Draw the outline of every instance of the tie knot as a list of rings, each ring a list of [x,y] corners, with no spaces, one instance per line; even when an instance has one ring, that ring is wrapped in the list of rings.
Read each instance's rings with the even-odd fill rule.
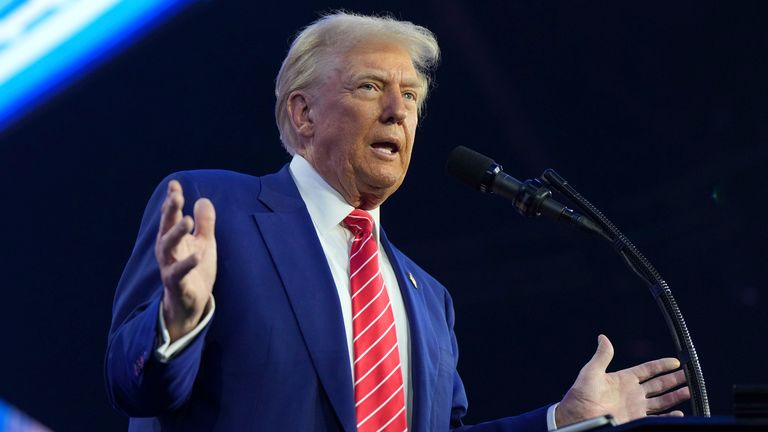
[[[356,236],[369,234],[372,232],[373,222],[372,216],[366,211],[358,209],[354,209],[344,220],[346,227]]]

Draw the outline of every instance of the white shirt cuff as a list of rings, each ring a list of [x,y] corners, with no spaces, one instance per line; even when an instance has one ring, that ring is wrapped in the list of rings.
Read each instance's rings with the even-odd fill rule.
[[[555,422],[556,416],[556,409],[559,404],[560,403],[555,403],[548,408],[547,413],[547,428],[549,432],[554,431],[557,429],[556,420]]]
[[[170,341],[170,335],[168,331],[164,320],[162,302],[161,303],[159,309],[158,327],[160,339],[160,345],[156,348],[155,353],[156,358],[162,363],[166,363],[191,343],[194,339],[205,327],[210,321],[215,310],[215,300],[211,293],[210,300],[210,306],[208,311],[195,328],[187,334],[172,343]]]

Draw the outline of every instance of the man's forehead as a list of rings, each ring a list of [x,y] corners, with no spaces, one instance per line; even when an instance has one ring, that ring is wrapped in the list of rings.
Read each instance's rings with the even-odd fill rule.
[[[414,66],[410,55],[406,49],[398,45],[391,44],[360,45],[336,54],[337,62],[337,68],[345,79],[352,80],[367,78],[383,81],[399,80],[401,84],[420,86],[422,82]]]

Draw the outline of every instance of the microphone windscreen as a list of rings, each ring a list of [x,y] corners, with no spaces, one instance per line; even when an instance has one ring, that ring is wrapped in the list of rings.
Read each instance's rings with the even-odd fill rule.
[[[446,165],[446,172],[451,175],[456,177],[474,189],[480,189],[484,182],[488,181],[488,176],[489,166],[496,164],[492,159],[482,154],[463,146],[458,146],[450,152]]]

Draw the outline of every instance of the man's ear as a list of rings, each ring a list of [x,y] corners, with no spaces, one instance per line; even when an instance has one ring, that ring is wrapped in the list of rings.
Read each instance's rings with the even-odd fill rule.
[[[311,109],[311,102],[308,94],[302,91],[294,91],[289,95],[287,103],[287,108],[290,120],[295,131],[299,136],[310,137],[314,134],[314,120]]]

